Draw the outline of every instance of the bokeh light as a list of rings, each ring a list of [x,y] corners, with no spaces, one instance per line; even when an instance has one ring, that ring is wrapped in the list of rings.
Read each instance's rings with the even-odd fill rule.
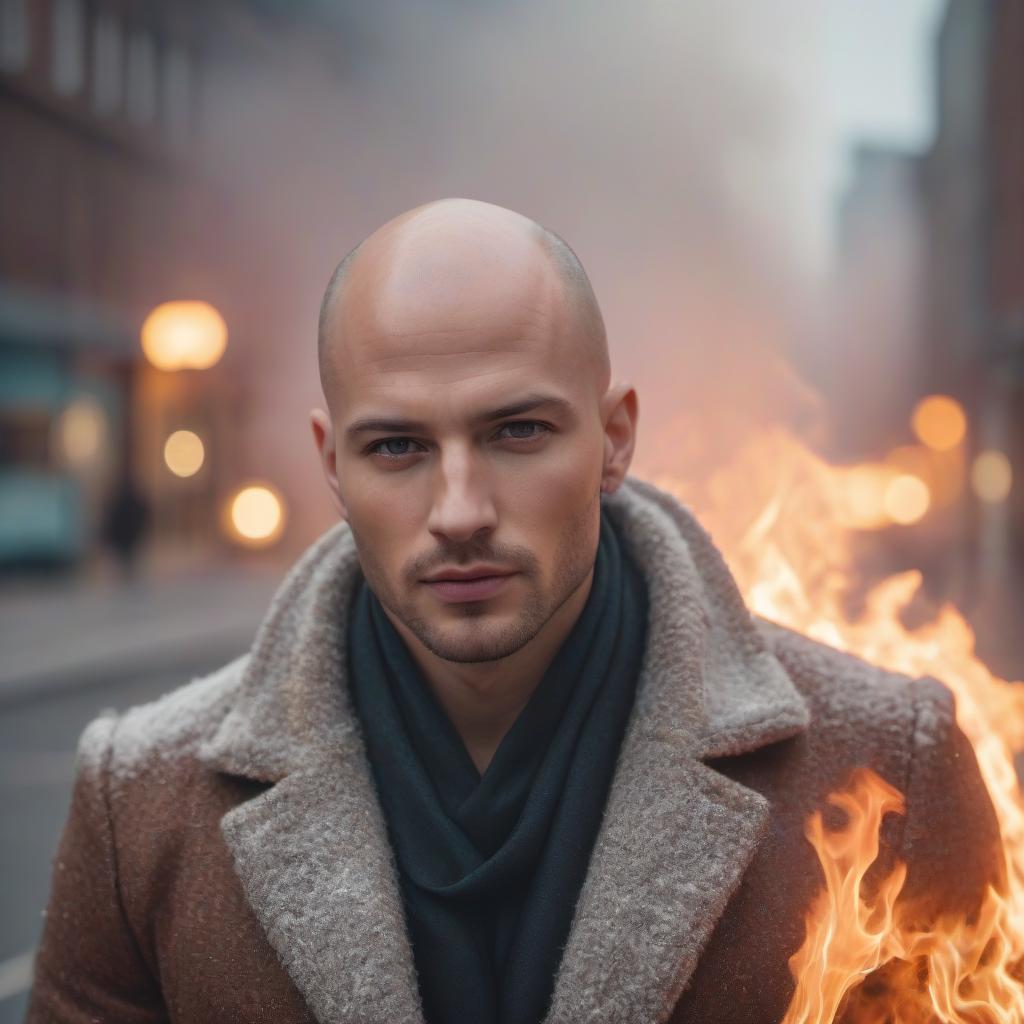
[[[885,464],[898,473],[916,477],[925,483],[930,495],[930,509],[948,506],[959,498],[965,485],[966,473],[962,449],[956,448],[945,451],[937,451],[922,444],[900,446],[889,452],[885,459]]]
[[[55,440],[59,454],[67,464],[80,468],[88,467],[98,459],[103,450],[108,434],[107,418],[103,408],[93,396],[84,395],[76,398],[65,407],[55,424]]]
[[[965,437],[967,426],[967,419],[961,404],[947,395],[932,395],[920,401],[915,408],[912,417],[912,429],[921,442],[936,451],[946,451],[956,447]]]
[[[204,464],[205,450],[201,437],[189,430],[176,430],[168,437],[164,446],[164,460],[169,470],[177,476],[185,478],[195,475]]]
[[[844,525],[850,528],[865,530],[877,529],[888,525],[889,520],[885,508],[885,496],[887,483],[891,475],[884,466],[873,464],[861,464],[849,468],[839,477],[841,484],[838,495],[840,502],[839,513]]]
[[[275,542],[284,530],[285,512],[283,499],[276,489],[265,483],[253,483],[240,488],[229,501],[229,525],[233,536],[238,541],[249,546],[266,546]]]
[[[884,505],[886,513],[893,522],[902,525],[910,525],[920,520],[927,512],[930,506],[930,493],[928,487],[919,477],[908,474],[902,474],[892,479],[885,489]]]
[[[996,450],[986,450],[978,454],[972,465],[971,477],[972,487],[977,497],[983,502],[994,504],[1005,501],[1011,491],[1013,480],[1013,471],[1009,459],[1003,452]]]
[[[158,305],[147,317],[141,330],[141,344],[147,359],[158,369],[170,371],[184,369],[205,369],[214,365],[224,353],[227,342],[227,327],[219,312],[211,305],[203,301],[173,301]]]

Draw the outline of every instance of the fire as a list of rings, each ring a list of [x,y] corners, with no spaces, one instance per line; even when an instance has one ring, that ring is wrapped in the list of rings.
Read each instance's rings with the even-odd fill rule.
[[[834,1020],[904,1024],[933,1021],[970,1023],[1024,1021],[1024,801],[1013,758],[1024,749],[1024,687],[998,678],[975,656],[973,631],[956,608],[946,603],[928,623],[909,629],[900,618],[917,596],[922,580],[916,570],[892,576],[868,590],[861,613],[849,615],[846,603],[857,569],[852,547],[857,531],[911,520],[891,505],[892,482],[907,471],[888,462],[849,467],[831,466],[783,430],[764,432],[698,489],[687,489],[676,480],[655,476],[653,481],[689,504],[712,531],[754,612],[886,668],[914,676],[930,675],[943,681],[956,696],[958,722],[973,746],[1000,823],[1006,884],[1003,892],[991,889],[974,923],[944,917],[921,932],[898,900],[906,869],[900,864],[870,893],[861,883],[878,853],[878,830],[884,814],[902,812],[902,796],[871,772],[858,773],[832,801],[848,813],[847,827],[835,834],[825,831],[819,814],[808,821],[806,833],[821,862],[828,884],[808,912],[806,942],[790,962],[798,986],[784,1024],[829,1024]],[[921,487],[899,485],[927,508]]]
[[[904,812],[903,795],[867,769],[856,772],[848,791],[833,795],[829,801],[848,814],[847,828],[834,832],[826,832],[820,812],[812,816],[804,833],[817,851],[827,882],[808,914],[808,932],[805,943],[789,962],[798,986],[783,1024],[804,1024],[834,1020],[848,992],[868,974],[903,952],[894,946],[894,907],[906,875],[906,867],[901,863],[884,879],[872,900],[863,895],[865,875],[879,853],[879,830],[883,816],[890,811]]]
[[[826,831],[820,812],[812,815],[804,832],[817,852],[827,883],[808,912],[806,941],[789,962],[798,987],[782,1024],[823,1024],[840,1019],[846,1024],[949,1022],[957,1024],[998,1024],[1024,1020],[1024,988],[1012,972],[1020,958],[1020,944],[1005,896],[990,889],[977,920],[970,924],[951,915],[929,923],[927,929],[915,924],[913,909],[898,902],[907,867],[899,862],[872,892],[865,885],[865,876],[879,853],[879,827],[886,812],[904,813],[903,795],[867,768],[856,770],[848,789],[831,796],[830,802],[847,813],[847,826],[837,831]]]

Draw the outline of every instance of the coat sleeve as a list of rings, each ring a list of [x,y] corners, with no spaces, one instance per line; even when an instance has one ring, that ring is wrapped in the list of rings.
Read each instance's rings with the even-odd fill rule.
[[[93,1024],[155,1024],[168,1020],[157,982],[147,966],[123,910],[118,886],[117,859],[109,801],[109,755],[117,717],[108,711],[87,725],[79,741],[74,784],[70,807],[53,867],[51,890],[35,965],[26,1024]]]
[[[957,724],[955,698],[946,687],[934,679],[922,678],[912,684],[915,708],[911,758],[906,790],[907,810],[902,846],[909,870],[902,896],[926,918],[952,912],[972,918],[991,883],[1000,886],[1005,878],[998,821],[972,745]]]

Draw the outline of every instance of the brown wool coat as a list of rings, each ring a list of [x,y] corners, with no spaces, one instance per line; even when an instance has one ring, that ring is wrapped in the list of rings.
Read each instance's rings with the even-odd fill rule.
[[[344,622],[358,564],[350,531],[342,522],[323,535],[295,565],[277,593],[250,653],[152,703],[96,718],[82,734],[73,799],[56,862],[27,1021],[228,1024],[414,1024],[423,1020],[394,866],[365,754],[344,686]],[[752,621],[718,552],[692,517],[669,495],[632,477],[606,503],[647,579],[652,607],[643,670],[605,813],[554,989],[547,1024],[677,1021],[730,1024],[779,1021],[793,990],[786,962],[803,938],[803,914],[822,877],[802,824],[856,765],[869,765],[908,795],[909,814],[886,823],[887,848],[910,862],[909,890],[933,893],[944,908],[970,908],[995,870],[996,824],[972,751],[955,724],[952,698],[938,682],[897,677],[777,627]]]

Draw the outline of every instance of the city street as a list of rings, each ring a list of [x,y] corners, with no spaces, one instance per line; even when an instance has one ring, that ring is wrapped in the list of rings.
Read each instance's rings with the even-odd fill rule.
[[[96,908],[128,916],[138,945],[171,934],[156,961],[157,1003],[190,1023],[408,1018],[418,997],[424,1020],[1024,1021],[1024,0],[483,3],[0,0],[0,1024],[25,1024],[35,974],[46,1005],[30,1024],[124,1024],[125,1006],[53,1006],[49,948],[90,948],[89,969],[61,963],[73,1004],[113,984],[101,966],[131,960]],[[247,691],[223,730],[243,799],[290,772],[270,799],[240,813],[226,840],[218,787],[181,785],[193,711],[156,704],[249,652],[264,621]],[[114,861],[102,886],[58,855],[85,729],[102,715],[146,705],[143,728],[122,728],[95,818],[113,815]],[[313,685],[352,660],[357,733],[344,758],[288,757],[289,730],[322,723],[325,695]],[[346,622],[338,575],[358,568],[374,599]]]
[[[77,741],[85,725],[105,707],[121,709],[155,698],[245,651],[273,592],[274,578],[219,574],[161,583],[138,583],[125,587],[110,587],[99,594],[41,587],[17,600],[0,597],[0,874],[0,1024],[13,1024],[23,1019],[31,976],[31,957],[39,937],[56,847],[69,803]]]

